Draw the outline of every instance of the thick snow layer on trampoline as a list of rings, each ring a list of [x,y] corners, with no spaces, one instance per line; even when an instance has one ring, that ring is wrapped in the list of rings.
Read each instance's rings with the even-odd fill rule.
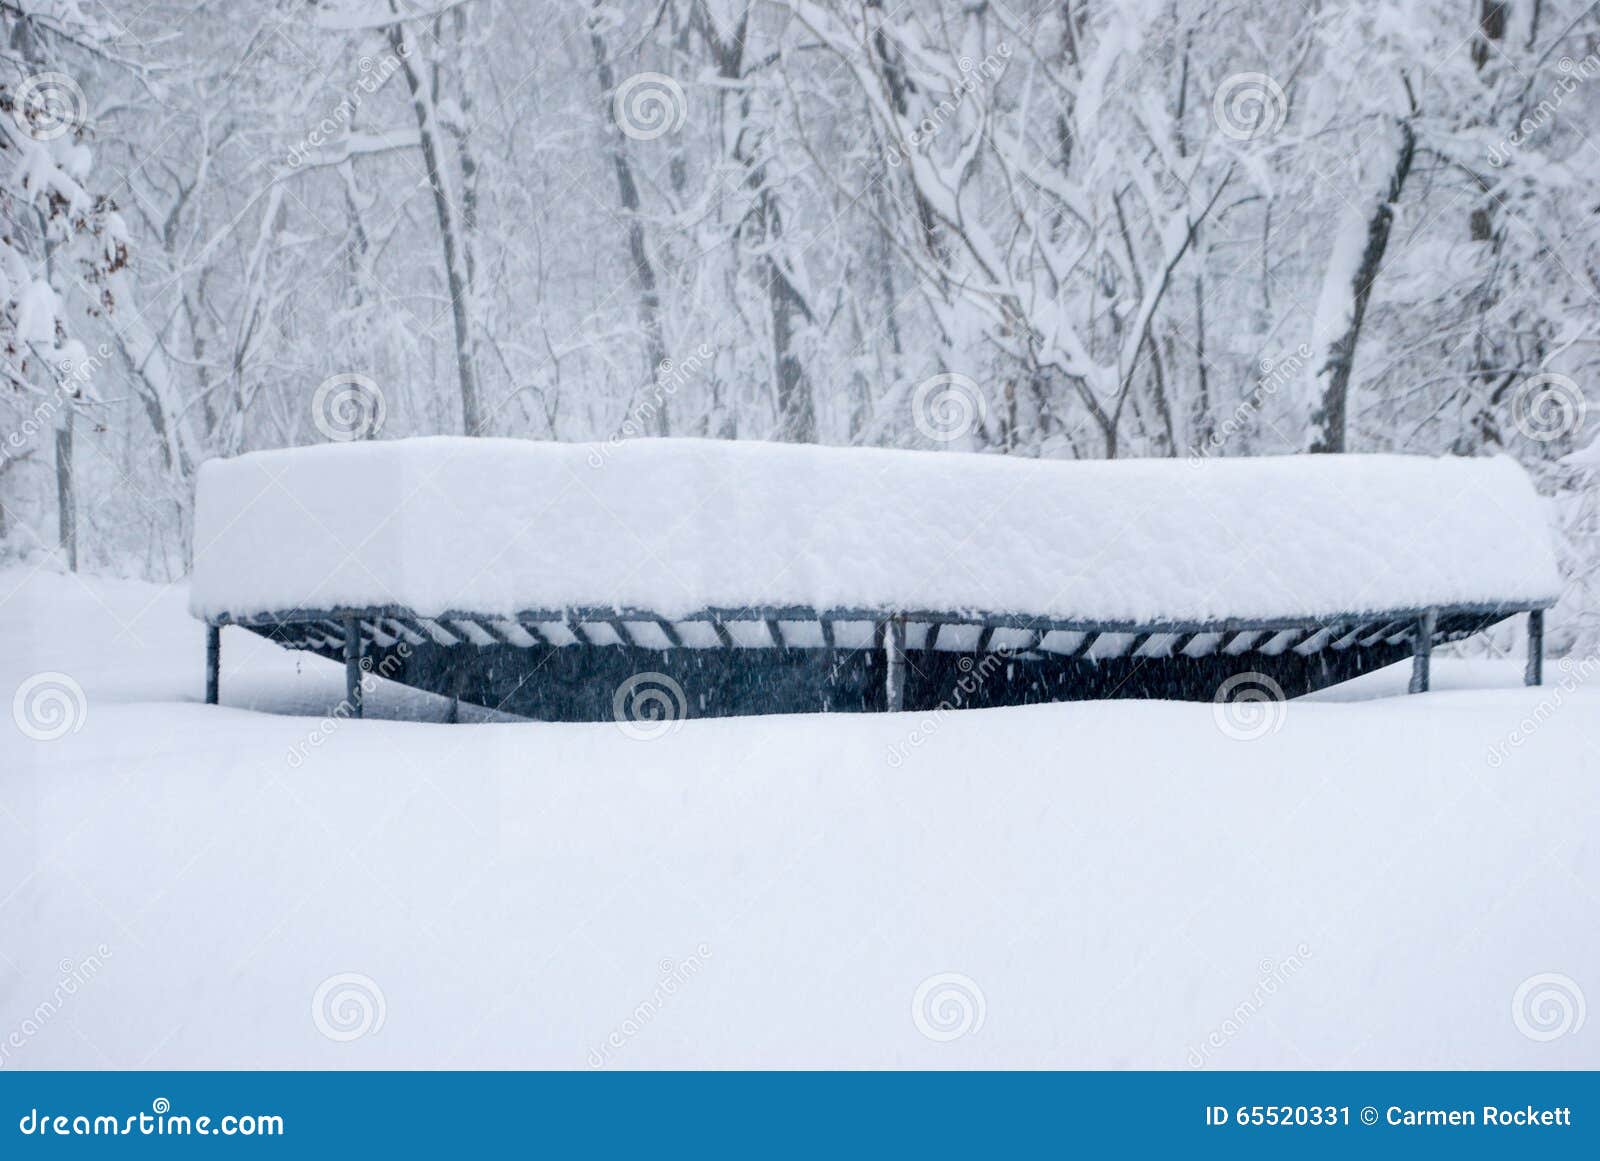
[[[425,438],[257,452],[203,465],[198,482],[192,612],[203,617],[395,604],[426,616],[453,610],[494,616],[571,607],[636,608],[675,618],[710,608],[788,606],[988,613],[1138,623],[1355,614],[1443,605],[1539,603],[1555,599],[1559,583],[1542,500],[1510,459],[1314,456],[1206,460],[1043,461],[1001,456],[670,439],[587,445],[493,439]]]

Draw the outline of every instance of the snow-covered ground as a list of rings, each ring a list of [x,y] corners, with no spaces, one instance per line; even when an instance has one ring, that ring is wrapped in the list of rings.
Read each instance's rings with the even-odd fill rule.
[[[1600,712],[1600,672],[1551,666],[1545,689],[1522,689],[1515,664],[1435,660],[1436,693],[1402,698],[1396,672],[1247,720],[1204,705],[1116,702],[957,713],[694,721],[647,740],[612,725],[434,724],[373,719],[444,715],[440,700],[386,686],[370,698],[371,719],[322,728],[317,717],[340,697],[340,668],[225,631],[222,708],[201,705],[202,634],[180,589],[16,570],[0,573],[0,693],[24,692],[0,739],[0,1068],[268,1066],[657,1066],[1600,1067],[1600,1015],[1586,1020],[1585,1000],[1600,1002]],[[57,720],[42,673],[67,675]]]

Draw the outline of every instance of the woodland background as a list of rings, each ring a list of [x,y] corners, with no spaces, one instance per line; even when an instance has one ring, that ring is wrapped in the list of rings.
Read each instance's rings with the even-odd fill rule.
[[[1600,535],[1588,467],[1586,397],[1600,364],[1600,5],[1579,0],[1237,0],[640,0],[254,0],[0,0],[0,558],[167,580],[185,573],[194,472],[206,457],[340,438],[452,433],[572,440],[655,434],[937,448],[1055,458],[1369,452],[1517,456],[1553,501],[1569,586],[1549,644],[1592,650],[1600,637]]]

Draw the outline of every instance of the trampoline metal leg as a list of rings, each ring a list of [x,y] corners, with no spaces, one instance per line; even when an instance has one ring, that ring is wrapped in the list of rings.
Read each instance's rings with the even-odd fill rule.
[[[351,615],[344,618],[344,650],[346,685],[346,699],[350,707],[350,716],[360,719],[363,715],[361,672],[361,661],[362,645],[359,620]]]
[[[1544,622],[1544,610],[1531,610],[1528,615],[1528,649],[1525,673],[1525,686],[1542,686]]]
[[[885,707],[888,712],[900,711],[904,708],[905,674],[906,623],[904,616],[895,616],[888,619],[885,627],[884,644],[886,665],[885,688]]]
[[[1437,621],[1437,611],[1430,609],[1416,620],[1413,630],[1413,667],[1408,692],[1414,694],[1429,691],[1431,652]]]
[[[207,623],[206,631],[205,704],[216,705],[219,701],[220,671],[220,625]]]

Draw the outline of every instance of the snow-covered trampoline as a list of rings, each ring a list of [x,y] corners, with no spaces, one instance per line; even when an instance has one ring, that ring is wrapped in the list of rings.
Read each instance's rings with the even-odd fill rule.
[[[670,439],[582,445],[493,439],[428,438],[258,452],[205,464],[199,475],[191,611],[208,624],[207,700],[217,700],[221,626],[241,625],[285,645],[345,661],[352,711],[357,712],[364,671],[496,709],[553,721],[610,719],[621,687],[643,673],[678,683],[688,715],[993,705],[1114,696],[1214,698],[1242,673],[1266,676],[1292,697],[1413,655],[1413,690],[1426,689],[1429,651],[1519,613],[1529,613],[1528,681],[1539,681],[1543,610],[1555,602],[1559,582],[1542,501],[1511,459],[1320,456],[1206,460],[1040,461],[1001,456]]]

